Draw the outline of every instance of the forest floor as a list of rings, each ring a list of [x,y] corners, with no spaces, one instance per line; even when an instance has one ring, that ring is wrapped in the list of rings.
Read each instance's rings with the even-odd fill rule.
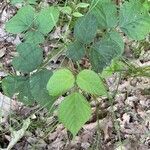
[[[19,102],[14,99],[11,99],[3,95],[2,88],[0,91],[0,109],[1,113],[0,118],[0,149],[7,147],[10,142],[15,143],[12,149],[17,150],[70,150],[100,150],[98,149],[107,150],[146,150],[150,149],[150,78],[142,77],[127,77],[121,73],[117,73],[107,78],[107,83],[109,87],[109,91],[112,92],[117,91],[111,106],[107,98],[103,97],[99,98],[99,104],[95,105],[92,101],[91,104],[93,111],[93,116],[83,127],[74,140],[71,140],[71,135],[62,125],[58,123],[57,116],[57,111],[50,115],[46,109],[42,109],[38,106],[28,107]],[[16,55],[15,46],[21,42],[19,36],[13,36],[5,32],[4,25],[7,20],[16,12],[16,7],[11,6],[5,2],[0,2],[0,80],[4,78],[9,72],[13,70],[11,63],[12,58]],[[131,43],[130,41],[126,41],[126,47],[124,56],[131,60],[135,65],[142,66],[150,66],[150,42],[148,39],[143,42],[148,46],[141,46],[141,43]],[[46,54],[54,47],[57,47],[56,42],[57,39],[65,29],[65,24],[63,27],[59,27],[52,33],[51,38],[54,42],[54,43],[45,42],[43,46]],[[53,63],[53,68],[57,68],[65,56],[59,56],[57,59],[52,61],[51,64]],[[97,121],[97,115],[95,111],[96,107],[100,108],[98,114],[99,121]],[[63,99],[62,97],[55,103],[56,107]],[[138,57],[136,56],[135,51],[138,50]],[[50,4],[52,1],[49,1]]]

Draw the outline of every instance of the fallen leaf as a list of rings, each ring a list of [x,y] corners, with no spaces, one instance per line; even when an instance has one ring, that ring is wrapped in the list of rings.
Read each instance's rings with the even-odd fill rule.
[[[5,149],[0,149],[3,150],[11,150],[16,143],[24,136],[25,132],[28,128],[31,122],[29,117],[28,119],[27,117],[27,119],[23,121],[23,125],[21,129],[17,131],[13,131],[15,130],[11,129],[11,139],[7,148]]]

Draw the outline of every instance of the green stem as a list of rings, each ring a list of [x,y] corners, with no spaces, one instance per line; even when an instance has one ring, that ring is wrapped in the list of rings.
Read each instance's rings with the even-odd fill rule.
[[[116,114],[115,116],[115,111],[113,105],[113,101],[115,98],[117,93],[121,78],[121,73],[119,76],[119,79],[116,90],[113,96],[113,98],[107,91],[106,95],[107,93],[107,97],[109,101],[111,108],[112,117],[114,122],[115,129],[116,129],[119,140],[119,143],[122,145],[120,131],[120,127],[117,121]],[[104,82],[102,82],[103,84],[106,88],[106,89],[110,89],[104,84]],[[103,81],[103,80],[100,75],[101,80]],[[121,148],[121,150],[122,150],[122,146]]]
[[[101,135],[101,131],[99,119],[99,101],[98,101],[96,96],[93,96],[94,100],[95,100],[96,110],[97,124],[97,132],[99,144],[97,141],[97,149],[101,149],[101,137],[100,139]]]

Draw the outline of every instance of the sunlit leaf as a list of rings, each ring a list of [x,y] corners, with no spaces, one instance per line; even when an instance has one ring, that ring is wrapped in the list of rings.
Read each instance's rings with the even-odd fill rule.
[[[47,89],[48,89],[50,95],[53,96],[59,96],[63,94],[73,87],[74,85],[75,79],[71,71],[67,69],[62,69],[55,71],[52,76],[49,80],[47,85]]]
[[[79,93],[72,93],[72,94],[66,97],[60,105],[59,107],[58,114],[59,121],[74,135],[72,136],[75,136],[84,124],[90,119],[92,111],[90,106],[88,102],[87,101],[84,96]]]
[[[93,95],[100,95],[100,96],[104,95],[106,96],[107,91],[105,87],[103,82],[98,75],[98,74],[91,70],[84,70],[80,72],[77,76],[77,81],[76,81],[78,86],[83,90]]]

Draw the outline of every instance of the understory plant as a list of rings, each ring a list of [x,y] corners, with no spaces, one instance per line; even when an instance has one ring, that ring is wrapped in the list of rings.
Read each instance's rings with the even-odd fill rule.
[[[124,51],[124,34],[131,40],[142,40],[150,33],[150,27],[149,2],[146,0],[132,0],[124,1],[120,6],[115,4],[112,0],[93,0],[89,2],[76,4],[76,7],[62,6],[36,7],[37,3],[36,0],[12,0],[13,4],[22,3],[22,7],[18,11],[6,24],[6,31],[13,34],[19,34],[23,39],[21,44],[17,45],[16,50],[18,55],[13,58],[12,65],[16,71],[20,73],[20,75],[13,74],[4,78],[2,82],[2,87],[5,94],[10,97],[16,96],[19,100],[25,104],[30,105],[37,103],[50,110],[55,101],[62,95],[67,95],[58,107],[58,119],[75,137],[81,128],[90,118],[92,114],[92,111],[87,94],[95,99],[102,96],[108,97],[108,90],[104,79],[116,71],[123,70],[125,69],[125,65],[120,59]],[[44,59],[42,44],[51,32],[55,28],[59,25],[61,16],[64,13],[68,18],[72,18],[70,21],[73,26],[73,36],[68,41],[63,48],[64,52],[66,52],[66,56],[78,67],[74,68],[68,67],[55,70],[49,70],[46,65],[49,60]],[[87,68],[83,67],[79,63],[84,57],[89,65]],[[69,39],[71,35],[67,35]]]

